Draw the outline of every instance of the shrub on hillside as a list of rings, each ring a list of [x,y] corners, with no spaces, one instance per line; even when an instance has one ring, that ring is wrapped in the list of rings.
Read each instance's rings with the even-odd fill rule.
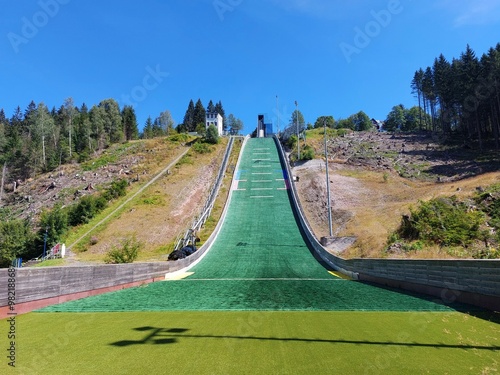
[[[207,154],[212,152],[213,151],[213,147],[211,147],[208,143],[200,142],[196,142],[192,147],[194,151],[200,154]]]
[[[35,248],[34,243],[34,236],[31,229],[31,226],[28,220],[9,220],[0,222],[0,268],[9,266],[13,260],[20,257],[29,259],[42,253],[42,248]]]
[[[184,142],[188,141],[189,137],[187,134],[183,133],[178,133],[180,134],[175,134],[169,137],[169,140],[173,142]]]
[[[82,197],[78,203],[70,209],[68,216],[68,222],[71,226],[75,226],[88,223],[88,222],[106,207],[107,203],[106,199],[101,196],[94,196],[88,195]]]
[[[40,228],[38,232],[38,243],[43,244],[45,241],[45,234],[47,235],[46,242],[48,248],[52,247],[60,241],[61,237],[65,234],[68,229],[68,222],[69,222],[67,210],[62,209],[60,205],[56,205],[52,210],[43,210],[41,215],[39,224]]]
[[[218,144],[219,142],[219,137],[217,128],[214,125],[210,125],[207,130],[206,133],[205,138],[206,142],[207,142],[211,144]]]
[[[300,155],[302,160],[313,160],[315,157],[315,153],[314,148],[308,145],[305,145],[304,149],[301,151],[301,155]]]
[[[113,246],[113,247],[108,253],[105,259],[105,263],[112,264],[119,264],[130,263],[134,262],[137,258],[140,250],[142,246],[142,243],[138,242],[135,237],[131,238],[128,238],[121,242],[121,246],[117,247]]]
[[[119,179],[121,180],[116,180],[111,183],[110,187],[106,190],[104,194],[104,198],[109,201],[126,195],[126,189],[128,185],[128,184],[127,180],[123,179]]]
[[[442,246],[466,246],[475,240],[481,239],[484,235],[480,229],[485,220],[484,214],[480,211],[470,210],[466,204],[457,200],[456,197],[444,198],[433,199],[427,202],[420,202],[418,209],[410,209],[410,216],[404,216],[398,231],[400,238],[411,241],[414,240],[421,240],[430,244],[436,244]]]

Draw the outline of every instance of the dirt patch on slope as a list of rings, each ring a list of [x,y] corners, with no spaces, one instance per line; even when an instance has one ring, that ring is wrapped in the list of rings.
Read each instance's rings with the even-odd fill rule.
[[[369,133],[355,133],[345,138],[335,138],[329,146],[329,166],[333,232],[334,236],[356,238],[356,242],[342,253],[346,257],[379,257],[386,256],[383,251],[389,235],[399,226],[402,215],[407,213],[411,205],[416,205],[419,200],[425,200],[439,196],[467,196],[473,194],[478,186],[485,186],[500,182],[499,164],[495,162],[498,156],[493,151],[488,158],[478,157],[477,151],[465,148],[461,145],[457,148],[436,143],[427,135],[394,136],[389,134]],[[325,160],[316,159],[296,166],[293,170],[294,175],[298,175],[300,180],[296,184],[300,200],[308,220],[317,238],[329,235],[326,185]],[[422,253],[417,257],[450,257],[446,254]],[[319,155],[321,148],[320,144],[316,149]],[[416,254],[408,254],[412,258]]]

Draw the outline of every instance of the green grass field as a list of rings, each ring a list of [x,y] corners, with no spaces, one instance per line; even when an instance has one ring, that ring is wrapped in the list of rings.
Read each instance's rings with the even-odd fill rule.
[[[460,304],[446,305],[432,298],[338,278],[317,262],[304,240],[294,217],[287,190],[287,177],[280,165],[276,148],[271,139],[250,140],[246,146],[233,188],[233,197],[221,232],[209,253],[184,279],[160,282],[53,306],[16,318],[16,369],[9,368],[5,357],[0,374],[314,374],[497,374],[500,370],[500,319],[498,315]],[[8,332],[9,322],[0,321],[0,332]]]
[[[500,357],[500,324],[454,312],[267,312],[254,311],[237,312],[219,312],[62,313],[39,314],[31,313],[17,318],[18,339],[18,367],[13,371],[6,366],[6,358],[2,355],[1,374],[237,374],[498,374]],[[6,333],[7,321],[1,321],[0,330]]]

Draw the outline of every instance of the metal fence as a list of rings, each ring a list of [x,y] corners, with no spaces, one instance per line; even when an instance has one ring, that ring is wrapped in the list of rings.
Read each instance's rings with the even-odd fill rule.
[[[210,215],[212,210],[221,185],[233,147],[235,137],[231,136],[227,145],[220,169],[213,185],[210,191],[206,202],[200,214],[195,219],[189,229],[188,229],[181,235],[175,241],[174,251],[182,248],[190,244],[195,245],[195,233],[201,229]]]

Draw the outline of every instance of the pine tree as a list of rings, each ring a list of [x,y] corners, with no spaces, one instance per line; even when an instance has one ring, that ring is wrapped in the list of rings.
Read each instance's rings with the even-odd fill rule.
[[[164,132],[162,127],[160,123],[158,118],[157,118],[153,121],[152,130],[153,137],[159,137],[164,136]]]
[[[184,117],[183,124],[183,128],[187,131],[194,131],[194,130],[196,126],[194,123],[194,116],[195,108],[193,100],[191,99],[190,101]]]
[[[419,70],[415,72],[411,85],[412,89],[412,93],[417,96],[418,100],[419,115],[420,121],[420,125],[421,127],[423,123],[422,120],[422,102],[421,104],[422,98],[422,84],[424,73],[422,69],[419,69]],[[422,130],[422,128],[419,129]]]
[[[200,99],[199,98],[194,108],[193,121],[194,128],[189,129],[189,131],[195,131],[197,126],[200,124],[205,125],[206,121],[206,111]]]
[[[125,135],[125,140],[131,140],[138,139],[138,126],[135,111],[133,107],[125,105],[121,113],[123,130]]]
[[[90,116],[88,108],[85,103],[83,103],[75,118],[75,151],[79,154],[81,162],[82,161],[86,160],[93,148],[92,141],[92,125],[90,120]]]
[[[216,110],[215,106],[212,101],[211,99],[207,107],[206,112],[208,113],[212,113],[216,112]]]
[[[226,124],[227,120],[225,115],[225,111],[224,109],[221,101],[219,101],[215,106],[215,112],[217,112],[223,119],[223,130],[226,132],[228,128],[228,127]]]
[[[468,44],[466,50],[460,57],[460,79],[463,92],[463,102],[462,117],[466,122],[471,133],[475,132],[478,138],[480,150],[483,148],[481,124],[479,123],[478,108],[479,107],[477,98],[475,94],[475,90],[478,84],[479,66],[479,62],[474,52]]]
[[[422,84],[423,93],[428,103],[430,110],[432,131],[435,132],[436,130],[435,120],[436,116],[436,95],[435,90],[433,73],[431,67],[427,67],[424,73]]]
[[[143,131],[143,138],[146,139],[151,139],[154,137],[153,130],[153,123],[151,117],[149,116],[146,121]]]

